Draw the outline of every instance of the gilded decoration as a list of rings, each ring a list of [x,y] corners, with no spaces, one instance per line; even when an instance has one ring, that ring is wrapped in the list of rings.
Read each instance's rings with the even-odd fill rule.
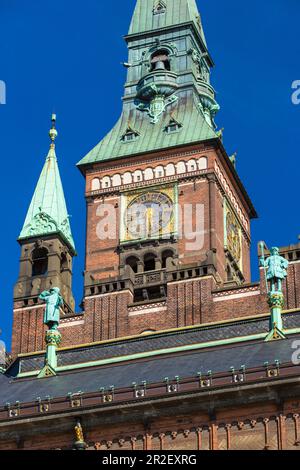
[[[224,210],[224,224],[225,242],[224,240],[225,247],[230,253],[234,259],[238,263],[240,270],[242,266],[241,260],[242,262],[242,255],[241,232],[241,227],[239,222],[228,202],[225,199]]]
[[[127,242],[137,240],[142,240],[156,238],[168,238],[176,232],[176,214],[177,190],[175,186],[152,187],[145,190],[140,190],[123,195],[122,201],[121,220],[121,242]]]

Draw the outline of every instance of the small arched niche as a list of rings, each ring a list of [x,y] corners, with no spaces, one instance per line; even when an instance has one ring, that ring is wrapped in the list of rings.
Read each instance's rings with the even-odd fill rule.
[[[129,184],[133,183],[132,182],[132,176],[131,172],[127,172],[122,176],[123,180],[123,183],[124,185]]]
[[[186,165],[184,161],[183,161],[176,163],[176,170],[177,174],[182,174],[186,173]]]
[[[204,170],[208,168],[208,161],[207,157],[201,157],[198,161],[198,169],[200,170]]]
[[[100,182],[99,178],[95,178],[92,180],[91,189],[93,191],[95,191],[100,189]]]
[[[114,187],[121,186],[122,182],[121,181],[121,176],[118,174],[114,175],[113,174],[112,180],[112,184]]]
[[[111,180],[109,176],[105,176],[102,180],[102,186],[105,190],[105,188],[110,188],[111,186]]]
[[[143,179],[143,174],[141,170],[136,170],[133,174],[134,183],[135,182],[141,182]]]
[[[155,177],[154,176],[152,168],[148,168],[144,171],[144,175],[145,181],[147,181],[151,180]]]
[[[171,163],[166,166],[166,176],[171,176],[175,175],[175,168],[174,164]]]
[[[154,171],[155,175],[155,178],[160,178],[164,177],[164,167],[160,165],[161,166],[157,166]]]
[[[188,172],[192,172],[197,171],[198,168],[197,167],[196,161],[193,159],[192,159],[187,162],[187,168]]]

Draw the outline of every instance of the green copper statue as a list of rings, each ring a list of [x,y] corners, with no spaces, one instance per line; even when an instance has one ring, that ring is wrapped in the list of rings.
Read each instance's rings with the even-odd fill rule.
[[[261,260],[261,265],[267,270],[266,275],[268,281],[270,281],[271,287],[271,293],[278,292],[282,293],[282,284],[283,280],[287,277],[287,269],[289,264],[288,261],[279,254],[279,250],[276,246],[270,249],[270,256],[266,260],[264,259]]]
[[[60,314],[59,307],[63,306],[63,300],[60,294],[60,289],[55,287],[49,290],[51,291],[45,291],[40,294],[39,298],[46,301],[46,306],[44,316],[44,322],[49,328],[49,330],[57,330],[60,320]]]

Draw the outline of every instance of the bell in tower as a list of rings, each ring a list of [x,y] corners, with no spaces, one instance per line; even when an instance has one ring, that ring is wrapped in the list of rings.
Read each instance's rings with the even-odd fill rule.
[[[170,71],[170,64],[169,55],[167,51],[164,51],[160,50],[162,51],[157,51],[152,57],[151,61],[152,67],[152,71],[166,70]]]
[[[155,63],[155,71],[160,70],[164,70],[166,69],[165,64],[163,61],[159,61]]]

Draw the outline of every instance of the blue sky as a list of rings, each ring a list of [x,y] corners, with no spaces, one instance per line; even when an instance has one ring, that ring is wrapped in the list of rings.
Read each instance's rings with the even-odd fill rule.
[[[19,233],[38,177],[48,150],[48,134],[51,113],[55,111],[58,116],[58,128],[57,153],[75,240],[79,255],[74,262],[74,290],[78,305],[82,297],[85,230],[84,180],[75,166],[76,162],[89,151],[114,124],[121,110],[121,99],[126,70],[119,64],[127,59],[126,46],[122,38],[127,31],[136,0],[87,0],[83,2],[75,0],[0,0],[0,80],[5,81],[7,88],[7,105],[0,105],[0,131],[1,153],[0,189],[2,226],[1,235],[1,265],[0,269],[1,289],[0,326],[3,332],[1,338],[9,343],[12,324],[12,303],[13,287],[18,275],[19,248],[16,239]],[[299,188],[300,107],[291,103],[291,85],[294,80],[300,80],[299,0],[254,0],[247,2],[235,0],[198,0],[210,52],[216,64],[212,77],[218,100],[222,108],[216,119],[219,127],[225,127],[224,143],[229,154],[238,151],[237,169],[261,217],[252,224],[253,281],[257,278],[256,244],[262,238],[270,245],[284,245],[296,243],[299,233]]]

